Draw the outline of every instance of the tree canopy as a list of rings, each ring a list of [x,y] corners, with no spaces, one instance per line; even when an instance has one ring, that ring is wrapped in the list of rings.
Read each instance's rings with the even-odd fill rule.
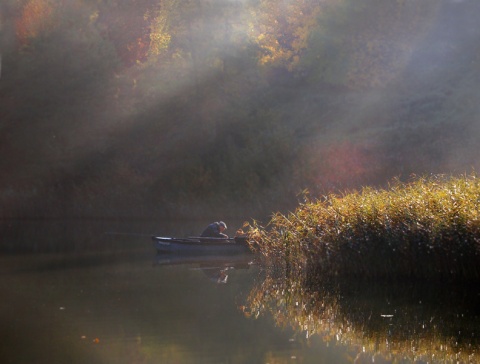
[[[303,0],[130,0],[4,0],[0,6],[0,50],[1,54],[0,105],[0,161],[0,216],[65,215],[100,215],[104,216],[201,214],[205,208],[234,209],[237,213],[287,208],[296,202],[298,193],[306,188],[316,194],[368,184],[384,184],[393,177],[412,174],[461,172],[477,167],[478,130],[477,80],[480,72],[480,28],[476,19],[480,6],[473,1],[453,1]]]

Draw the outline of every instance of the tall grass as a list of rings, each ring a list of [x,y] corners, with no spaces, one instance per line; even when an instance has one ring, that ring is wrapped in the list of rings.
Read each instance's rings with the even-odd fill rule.
[[[387,189],[366,188],[341,195],[324,196],[321,200],[309,201],[300,205],[294,212],[287,215],[275,213],[266,228],[254,223],[249,231],[253,244],[264,257],[286,262],[288,268],[304,270],[323,276],[356,276],[368,278],[405,278],[479,280],[480,273],[480,180],[474,174],[457,177],[436,176],[416,178],[407,184],[394,179]]]

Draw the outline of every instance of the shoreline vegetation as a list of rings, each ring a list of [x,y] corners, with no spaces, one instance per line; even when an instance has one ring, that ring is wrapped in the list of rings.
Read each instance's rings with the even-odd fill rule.
[[[396,280],[400,279],[466,281],[478,281],[480,276],[480,180],[474,173],[457,177],[441,175],[426,177],[415,177],[409,182],[392,181],[386,189],[365,188],[340,195],[329,195],[317,200],[308,199],[287,215],[275,213],[265,228],[254,221],[249,230],[252,247],[266,259],[275,263],[285,264],[288,272],[300,273],[310,281],[352,277],[364,279],[379,279]]]

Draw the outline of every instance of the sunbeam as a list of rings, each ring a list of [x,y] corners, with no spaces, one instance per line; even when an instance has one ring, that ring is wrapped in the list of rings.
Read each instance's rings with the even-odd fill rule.
[[[140,0],[132,2],[110,1],[8,0],[1,17],[3,66],[0,93],[3,108],[0,133],[3,175],[0,182],[5,215],[42,214],[46,205],[53,214],[64,214],[67,204],[75,214],[133,212],[125,206],[137,205],[143,214],[184,211],[186,206],[243,206],[247,211],[253,206],[267,211],[275,206],[290,206],[298,192],[306,188],[321,194],[327,189],[355,188],[367,184],[386,184],[392,177],[420,173],[458,173],[477,167],[478,113],[476,80],[480,72],[478,38],[480,31],[474,16],[479,7],[473,1],[400,1],[378,4],[372,0],[360,3],[349,0],[232,1]]]

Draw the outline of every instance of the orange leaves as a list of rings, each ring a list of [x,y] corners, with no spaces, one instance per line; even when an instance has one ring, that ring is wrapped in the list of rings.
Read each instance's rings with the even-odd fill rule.
[[[16,32],[19,39],[22,44],[28,43],[28,39],[36,37],[36,36],[51,29],[55,26],[54,13],[54,5],[53,1],[47,0],[29,0],[22,9],[21,17],[16,22]]]

